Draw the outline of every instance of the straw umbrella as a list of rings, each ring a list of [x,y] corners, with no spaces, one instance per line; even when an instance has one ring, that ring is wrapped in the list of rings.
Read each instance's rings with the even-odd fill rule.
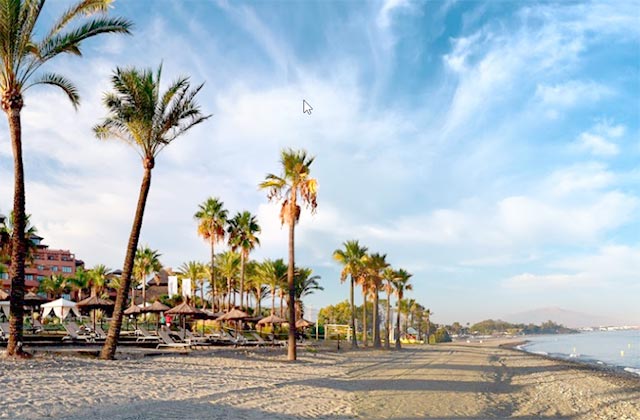
[[[96,320],[95,311],[97,309],[104,309],[109,308],[114,306],[114,302],[108,299],[103,299],[96,296],[91,296],[77,303],[77,307],[83,308],[87,310],[93,310],[93,330],[95,331]]]
[[[131,306],[124,311],[124,315],[135,315],[134,320],[136,331],[137,329],[137,317],[142,311],[140,307],[132,302]]]
[[[183,336],[182,338],[184,341],[186,332],[185,333],[186,324],[185,320],[187,316],[192,316],[201,315],[201,311],[192,306],[186,301],[179,305],[166,311],[165,310],[165,314],[172,315],[180,315],[181,317],[183,332]]]
[[[160,313],[165,312],[172,308],[168,306],[163,304],[157,300],[151,305],[142,307],[141,309],[141,313],[156,313],[157,322],[156,326],[156,330],[158,329],[159,325],[159,321]]]
[[[299,329],[306,328],[312,325],[314,325],[315,324],[311,322],[304,319],[298,319],[300,320],[296,321],[296,328]]]
[[[273,314],[270,315],[260,320],[257,324],[259,326],[266,325],[270,324],[270,325],[274,326],[274,328],[272,332],[272,343],[275,343],[275,325],[277,324],[281,324],[286,323],[286,320]]]
[[[236,339],[239,335],[238,328],[238,321],[240,321],[250,317],[248,313],[235,308],[230,311],[217,318],[217,321],[235,321],[236,331]]]

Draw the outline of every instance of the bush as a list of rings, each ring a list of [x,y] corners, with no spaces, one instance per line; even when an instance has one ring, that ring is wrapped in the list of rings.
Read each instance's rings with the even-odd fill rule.
[[[451,342],[452,340],[445,328],[440,328],[433,334],[429,336],[429,341],[428,339],[429,344],[433,344],[447,342]]]

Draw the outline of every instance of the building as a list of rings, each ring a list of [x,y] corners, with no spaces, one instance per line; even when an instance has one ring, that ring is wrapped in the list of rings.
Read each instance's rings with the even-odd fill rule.
[[[43,279],[52,275],[61,275],[65,277],[71,277],[75,275],[77,269],[84,266],[84,261],[75,258],[75,254],[68,250],[50,249],[49,246],[42,243],[43,238],[37,235],[32,235],[30,239],[35,246],[32,252],[33,259],[27,260],[25,270],[25,285],[26,289],[34,289],[38,288],[40,283]],[[2,273],[2,287],[6,289],[10,288],[10,281],[7,273]]]

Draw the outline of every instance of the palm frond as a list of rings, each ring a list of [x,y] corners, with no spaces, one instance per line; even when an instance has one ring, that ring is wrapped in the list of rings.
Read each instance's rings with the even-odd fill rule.
[[[47,73],[42,75],[35,81],[29,85],[24,88],[24,91],[33,86],[38,85],[50,85],[55,86],[63,90],[63,91],[68,97],[75,109],[77,109],[80,101],[80,98],[76,86],[68,79],[61,75],[53,73]]]
[[[97,13],[106,13],[113,0],[82,0],[66,10],[54,24],[45,39],[51,38],[57,34],[67,26],[73,20],[80,16],[88,16]]]

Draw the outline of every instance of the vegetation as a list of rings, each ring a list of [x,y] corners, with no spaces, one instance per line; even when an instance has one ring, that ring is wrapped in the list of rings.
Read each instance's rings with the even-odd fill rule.
[[[146,305],[146,293],[147,279],[149,275],[159,272],[163,268],[160,259],[161,255],[158,250],[154,250],[147,246],[140,246],[137,250],[134,259],[134,263],[132,276],[142,285],[142,306]],[[132,288],[132,293],[131,302],[135,303],[135,288]]]
[[[255,216],[247,211],[240,213],[239,211],[228,223],[229,244],[233,252],[239,252],[240,258],[240,306],[245,307],[244,303],[245,279],[245,267],[250,253],[256,246],[260,244],[257,234],[261,231],[260,227]]]
[[[349,297],[350,309],[350,324],[352,331],[356,331],[355,318],[355,313],[354,292],[356,280],[362,275],[364,269],[365,257],[368,250],[366,247],[362,247],[357,240],[343,242],[343,249],[338,249],[334,251],[333,258],[344,267],[341,272],[341,282],[345,281],[348,276],[350,279],[350,293]],[[355,334],[352,334],[351,344],[352,348],[357,348],[357,339]]]
[[[155,71],[117,68],[112,77],[113,92],[105,94],[103,102],[108,111],[108,116],[93,129],[99,139],[117,139],[131,145],[141,157],[144,171],[136,212],[128,243],[122,274],[122,282],[118,291],[112,320],[101,355],[102,359],[113,359],[116,349],[126,303],[126,298],[131,281],[131,277],[147,199],[150,187],[152,170],[155,166],[155,159],[164,148],[193,127],[209,118],[202,113],[195,99],[203,85],[192,88],[188,77],[181,77],[170,85],[164,93],[160,93],[162,66]]]
[[[310,167],[315,158],[308,156],[306,152],[289,149],[281,152],[281,166],[282,172],[280,176],[272,174],[267,175],[265,181],[260,184],[260,188],[267,190],[269,200],[282,201],[280,216],[282,225],[287,224],[289,228],[289,256],[287,277],[289,304],[289,319],[288,360],[295,361],[297,357],[296,350],[295,304],[295,283],[294,279],[295,263],[295,226],[299,221],[301,210],[298,200],[302,201],[314,213],[317,206],[317,181],[310,176]]]
[[[14,159],[14,195],[13,206],[15,233],[12,237],[10,271],[9,275],[11,280],[10,328],[6,354],[10,356],[21,355],[22,351],[19,345],[22,341],[25,282],[25,264],[28,242],[24,235],[26,224],[26,197],[23,161],[21,112],[24,105],[24,94],[30,88],[37,85],[48,85],[57,87],[65,93],[75,108],[79,106],[80,98],[77,89],[70,80],[59,74],[42,72],[40,68],[56,57],[63,54],[81,55],[81,42],[98,35],[110,33],[129,33],[132,24],[125,19],[105,17],[111,0],[83,0],[76,3],[55,20],[50,28],[43,28],[37,24],[45,1],[9,0],[0,0],[0,58],[2,65],[0,72],[0,82],[1,106],[7,117]],[[45,34],[41,39],[36,38],[36,33]]]
[[[532,324],[514,324],[499,320],[488,319],[475,324],[465,330],[463,329],[461,333],[486,335],[507,334],[513,335],[522,334],[560,334],[573,333],[577,331],[551,321],[544,322],[539,326]]]

